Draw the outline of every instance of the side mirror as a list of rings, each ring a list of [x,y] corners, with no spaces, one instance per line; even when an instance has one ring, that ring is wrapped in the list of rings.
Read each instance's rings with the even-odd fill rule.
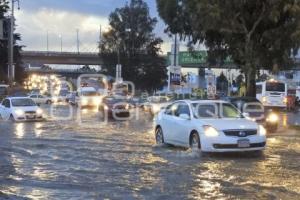
[[[245,112],[241,114],[246,118],[249,118],[250,116],[250,114]]]
[[[187,114],[181,114],[180,113],[179,118],[187,120],[190,120],[190,116]]]

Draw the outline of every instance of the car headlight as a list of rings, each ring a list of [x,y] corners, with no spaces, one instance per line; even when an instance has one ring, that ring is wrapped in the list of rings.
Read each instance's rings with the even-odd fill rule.
[[[81,100],[81,104],[83,105],[87,105],[88,104],[88,100],[84,98],[82,99]]]
[[[36,112],[38,115],[42,115],[43,114],[43,110],[39,108],[39,110],[38,108]]]
[[[106,105],[104,105],[104,110],[109,110],[109,107]]]
[[[265,136],[267,132],[265,128],[261,125],[259,125],[258,130],[259,135]]]
[[[279,118],[277,114],[273,113],[271,113],[267,118],[267,120],[266,118],[267,122],[271,122],[274,123],[279,121]]]
[[[98,105],[102,103],[102,100],[99,98],[94,98],[93,100],[93,104],[96,105]]]
[[[267,97],[263,96],[265,97],[262,97],[262,102],[265,103],[267,102]]]
[[[130,105],[128,103],[125,108],[127,111],[130,107]]]
[[[207,137],[217,137],[219,134],[217,130],[213,127],[208,125],[205,125],[204,127],[203,125],[204,133]]]
[[[153,112],[159,112],[160,111],[160,107],[157,105],[153,105],[152,108]]]
[[[288,103],[288,101],[287,97],[284,97],[284,98],[283,102],[286,103]]]
[[[22,110],[19,109],[15,111],[15,114],[18,116],[22,116],[26,113]]]

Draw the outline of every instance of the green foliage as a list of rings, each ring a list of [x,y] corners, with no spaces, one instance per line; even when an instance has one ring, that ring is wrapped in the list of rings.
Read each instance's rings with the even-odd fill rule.
[[[137,88],[141,89],[154,90],[161,87],[165,84],[166,76],[166,64],[164,58],[159,55],[161,50],[160,47],[163,41],[153,33],[157,20],[156,18],[151,18],[149,14],[149,9],[146,3],[142,0],[130,0],[132,1],[121,8],[117,8],[114,12],[111,13],[109,18],[110,30],[103,34],[99,47],[100,53],[104,61],[104,70],[110,75],[115,76],[115,67],[118,62],[118,50],[120,57],[120,62],[122,65],[122,73],[123,79],[134,82]]]
[[[15,77],[17,82],[21,82],[24,78],[25,74],[24,69],[21,65],[22,63],[21,59],[21,55],[20,53],[22,49],[22,46],[19,46],[16,42],[21,40],[21,38],[20,34],[14,34],[14,62],[16,63],[15,70]],[[0,40],[0,82],[4,81],[8,81],[7,78],[7,73],[8,53],[8,40]],[[9,8],[7,0],[0,0],[0,19],[5,20],[5,14],[7,14]]]
[[[255,81],[257,69],[273,69],[275,65],[284,68],[289,67],[293,62],[292,58],[296,53],[300,44],[300,1],[296,0],[203,0],[157,0],[159,13],[168,26],[167,31],[173,33],[177,33],[181,34],[182,38],[188,38],[193,44],[200,43],[204,43],[209,50],[210,61],[221,60],[225,58],[229,55],[234,61],[245,73],[247,86],[247,93],[250,97],[255,95]]]

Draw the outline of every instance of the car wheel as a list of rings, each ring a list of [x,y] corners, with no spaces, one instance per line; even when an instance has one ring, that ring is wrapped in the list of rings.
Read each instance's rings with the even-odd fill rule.
[[[157,145],[158,144],[164,144],[164,139],[163,132],[161,127],[157,127],[155,133],[155,137]]]
[[[190,137],[190,148],[193,149],[201,149],[200,140],[199,136],[197,132],[193,132]]]
[[[47,100],[46,103],[47,104],[51,104],[51,100]]]

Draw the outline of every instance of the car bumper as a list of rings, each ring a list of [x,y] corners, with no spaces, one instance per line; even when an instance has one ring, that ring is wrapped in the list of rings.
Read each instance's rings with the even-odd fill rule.
[[[28,116],[22,116],[20,117],[15,117],[15,121],[19,122],[32,121],[42,121],[46,119],[42,116],[26,117]]]
[[[266,137],[257,135],[253,136],[243,137],[227,136],[223,135],[225,136],[222,136],[211,138],[204,136],[201,140],[201,150],[205,152],[238,152],[251,151],[255,151],[264,150],[266,145]],[[245,140],[243,139],[248,139],[251,146],[247,147],[238,147],[238,141],[241,140]]]
[[[130,117],[130,112],[129,110],[125,110],[119,109],[121,110],[115,109],[117,110],[110,110],[108,111],[108,115],[109,117],[118,118],[126,118]]]
[[[269,108],[285,108],[288,106],[285,104],[278,104],[272,103],[274,104],[270,103],[263,103],[263,106]]]

